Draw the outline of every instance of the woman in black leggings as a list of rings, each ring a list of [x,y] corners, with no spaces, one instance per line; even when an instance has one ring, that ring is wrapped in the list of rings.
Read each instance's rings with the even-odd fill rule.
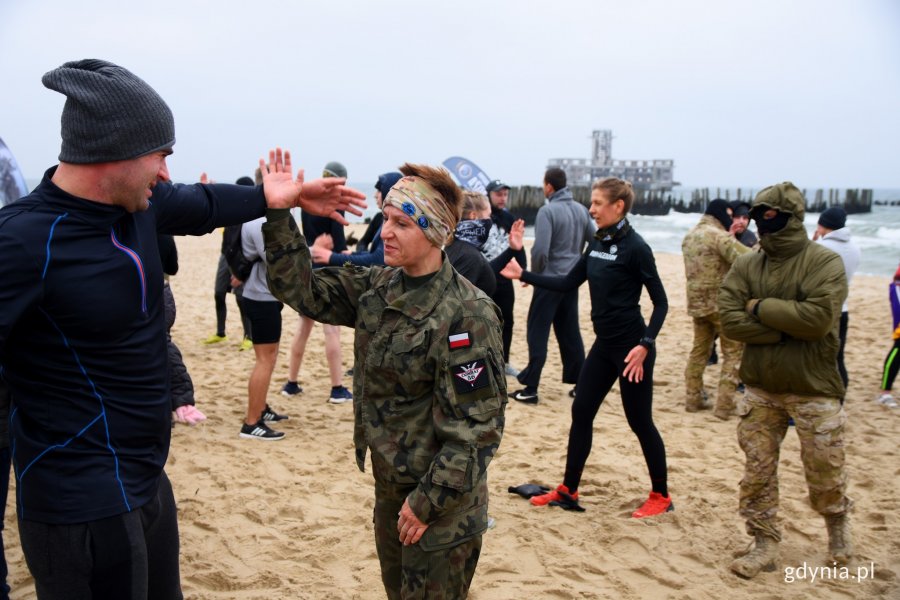
[[[587,357],[580,375],[572,408],[572,416],[564,481],[555,491],[531,498],[531,503],[539,506],[551,503],[578,510],[578,489],[584,466],[591,449],[593,421],[607,393],[618,378],[627,421],[640,442],[650,475],[652,489],[648,500],[631,515],[637,519],[673,510],[673,505],[668,493],[665,447],[652,419],[652,378],[655,359],[655,339],[664,321],[668,306],[666,296],[650,247],[630,226],[626,218],[635,197],[630,182],[615,178],[606,178],[593,183],[590,213],[599,228],[581,261],[564,277],[538,275],[525,271],[513,260],[501,272],[505,277],[558,291],[570,291],[585,281],[589,284],[592,308],[591,313],[596,339]],[[650,324],[646,325],[640,311],[640,298],[643,287],[647,287],[653,306]]]

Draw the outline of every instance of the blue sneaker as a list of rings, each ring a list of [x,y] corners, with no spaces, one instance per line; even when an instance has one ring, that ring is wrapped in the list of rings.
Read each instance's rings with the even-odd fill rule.
[[[333,387],[328,401],[333,404],[342,404],[348,402],[352,402],[353,397],[351,392],[344,386]]]

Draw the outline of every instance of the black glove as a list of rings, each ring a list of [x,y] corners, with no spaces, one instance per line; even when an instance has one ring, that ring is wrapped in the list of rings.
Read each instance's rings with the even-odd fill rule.
[[[515,487],[511,486],[507,489],[509,493],[517,494],[527,499],[548,493],[551,489],[549,487],[542,485],[527,483]]]

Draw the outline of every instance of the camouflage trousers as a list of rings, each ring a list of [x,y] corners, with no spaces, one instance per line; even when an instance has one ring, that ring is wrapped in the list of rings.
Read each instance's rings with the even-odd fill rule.
[[[776,519],[779,501],[777,470],[781,443],[788,428],[788,419],[793,418],[801,447],[801,455],[812,507],[823,516],[842,515],[848,511],[853,502],[846,496],[846,478],[843,434],[846,416],[838,398],[769,393],[759,388],[747,386],[747,393],[737,409],[742,418],[738,426],[738,441],[746,456],[745,474],[740,483],[740,515],[746,519],[747,532],[751,535],[760,533],[780,541],[781,535]]]
[[[743,344],[722,336],[718,312],[701,317],[693,317],[694,338],[692,348],[685,371],[686,393],[686,407],[691,408],[698,408],[702,405],[703,375],[717,334],[719,335],[721,350],[721,365],[716,404],[716,411],[731,412],[734,408],[734,397],[739,380],[739,371],[743,348]]]
[[[482,543],[482,535],[477,535],[449,548],[426,552],[419,543],[404,547],[400,541],[397,527],[399,510],[407,496],[414,488],[376,480],[374,523],[376,547],[380,564],[383,583],[389,600],[450,600],[465,599],[479,559]]]

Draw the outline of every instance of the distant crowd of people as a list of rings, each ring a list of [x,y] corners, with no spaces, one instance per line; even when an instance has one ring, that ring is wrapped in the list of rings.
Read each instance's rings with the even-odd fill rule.
[[[0,417],[0,488],[5,506],[10,462],[15,472],[19,539],[39,599],[123,598],[182,599],[175,493],[164,471],[173,423],[197,424],[207,418],[195,404],[193,383],[171,334],[176,303],[167,279],[179,269],[174,237],[224,231],[213,290],[216,328],[205,344],[226,342],[227,293],[233,293],[241,316],[240,349],[255,354],[239,437],[263,442],[285,439],[272,425],[290,417],[269,405],[286,304],[302,317],[291,343],[289,371],[280,392],[289,399],[301,393],[300,372],[314,323],[322,323],[331,388],[327,402],[353,405],[355,458],[361,471],[369,464],[375,480],[374,538],[387,597],[466,598],[488,526],[488,469],[503,437],[507,398],[537,406],[552,326],[562,362],[560,377],[573,399],[563,482],[529,495],[531,504],[583,512],[579,488],[594,439],[594,419],[616,383],[629,426],[640,443],[649,478],[649,495],[631,514],[638,519],[672,512],[665,443],[653,420],[653,370],[669,302],[651,248],[628,219],[636,195],[630,182],[611,177],[593,182],[589,209],[574,200],[563,170],[551,167],[542,177],[546,203],[537,212],[530,262],[524,248],[524,224],[508,208],[510,185],[494,179],[483,194],[463,191],[444,169],[409,163],[379,176],[374,198],[379,210],[354,248],[345,236],[346,211],[360,216],[365,194],[346,186],[347,167],[332,160],[313,181],[294,174],[290,153],[277,148],[260,160],[255,179],[243,176],[234,184],[171,184],[166,161],[175,143],[173,114],[155,90],[133,73],[110,62],[91,59],[67,63],[43,75],[43,85],[64,95],[60,159],[32,193],[0,210],[0,271],[8,293],[0,294]],[[738,415],[737,438],[746,458],[738,508],[753,542],[729,567],[745,579],[776,567],[780,537],[777,468],[780,446],[789,425],[798,432],[811,505],[826,520],[829,562],[845,564],[853,558],[844,457],[844,401],[849,379],[843,356],[848,327],[848,288],[861,258],[839,206],[822,212],[812,241],[803,226],[805,201],[799,189],[788,181],[765,188],[749,203],[715,199],[683,241],[688,313],[693,321],[693,344],[685,369],[685,410],[710,410],[723,421]],[[527,363],[519,370],[510,364],[516,280],[534,286],[526,324]],[[890,289],[895,333],[876,400],[895,409],[891,389],[900,364],[900,268]],[[587,283],[595,339],[587,353],[581,337],[578,289]],[[702,378],[717,338],[722,356],[715,401],[709,400]],[[345,365],[341,349],[342,327],[354,331],[353,361]],[[640,300],[645,289],[653,305],[648,323],[642,315]],[[523,386],[507,395],[508,376]]]

